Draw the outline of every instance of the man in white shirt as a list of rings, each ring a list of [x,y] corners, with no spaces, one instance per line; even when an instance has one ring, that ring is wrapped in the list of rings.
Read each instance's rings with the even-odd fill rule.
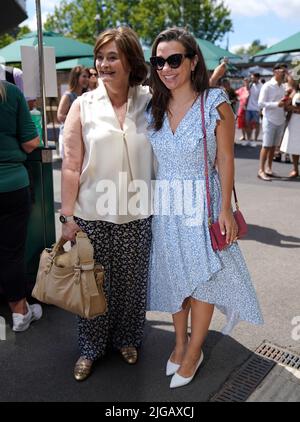
[[[264,84],[260,92],[258,103],[260,108],[263,108],[263,121],[262,125],[263,133],[263,143],[260,155],[260,165],[258,173],[259,178],[266,181],[272,181],[271,177],[273,176],[272,167],[273,158],[276,146],[279,146],[282,138],[285,125],[285,113],[284,106],[285,102],[284,98],[285,94],[285,88],[283,83],[285,80],[287,72],[287,66],[284,64],[276,64],[273,69],[274,77],[269,81]]]
[[[257,141],[259,133],[260,125],[260,111],[259,107],[258,102],[259,95],[263,85],[259,80],[261,75],[258,73],[252,73],[251,76],[251,81],[249,87],[249,95],[247,104],[246,109],[245,117],[246,125],[246,130],[248,143],[247,144],[253,147],[257,147]],[[255,130],[255,139],[251,141],[253,127]]]

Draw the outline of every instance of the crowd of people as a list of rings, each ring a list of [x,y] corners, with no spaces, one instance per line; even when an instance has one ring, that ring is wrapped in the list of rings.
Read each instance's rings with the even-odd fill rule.
[[[237,113],[237,128],[241,130],[242,136],[240,139],[242,146],[246,146],[257,147],[260,131],[262,131],[262,145],[260,153],[258,176],[262,181],[270,181],[275,177],[280,177],[272,171],[273,161],[281,161],[281,155],[284,154],[286,163],[292,161],[293,167],[288,176],[290,178],[295,178],[299,177],[299,170],[298,170],[300,150],[300,142],[298,135],[300,120],[298,114],[300,113],[299,90],[300,92],[299,82],[294,80],[292,71],[289,72],[286,64],[278,63],[273,67],[273,77],[268,81],[261,81],[260,74],[254,73],[243,79],[243,86],[235,90],[232,88],[228,79],[223,79],[220,84],[227,93],[234,111]]]
[[[298,177],[300,104],[299,84],[289,76],[288,96],[284,84],[288,69],[282,64],[274,66],[274,78],[262,85],[258,74],[251,75],[237,91],[232,92],[229,81],[223,81],[224,89],[215,86],[218,79],[224,74],[225,67],[222,63],[209,78],[202,53],[194,37],[184,29],[174,28],[161,32],[154,41],[150,61],[150,78],[141,46],[135,32],[127,26],[103,31],[97,39],[94,50],[95,68],[88,69],[78,66],[71,71],[68,91],[61,97],[57,116],[62,126],[61,134],[62,178],[61,230],[63,239],[74,241],[77,231],[85,231],[93,245],[95,261],[102,264],[105,270],[104,288],[109,308],[104,315],[91,319],[78,317],[79,357],[74,366],[74,378],[81,382],[90,376],[96,362],[112,349],[116,349],[128,365],[136,363],[143,336],[146,310],[172,313],[175,334],[174,347],[166,361],[166,375],[171,376],[170,389],[190,384],[204,358],[203,346],[216,306],[228,317],[223,333],[227,335],[240,320],[261,325],[263,318],[248,269],[238,244],[238,230],[231,205],[234,177],[235,103],[239,102],[238,127],[243,130],[243,140],[255,146],[259,135],[260,110],[263,109],[263,139],[258,176],[263,180],[271,180],[273,156],[282,139],[281,150],[293,155],[293,169],[289,177]],[[13,330],[24,331],[43,314],[40,305],[28,305],[24,291],[24,247],[30,204],[27,173],[23,164],[28,153],[38,146],[39,141],[22,93],[9,82],[0,82],[0,131],[3,138],[0,153],[0,190],[1,202],[0,229],[5,233],[0,244],[0,282],[13,314]],[[168,214],[160,213],[162,196],[155,194],[162,181],[171,187],[179,182],[184,189],[178,190],[195,206],[192,210],[185,206],[179,211],[177,198],[172,190]],[[211,221],[217,221],[228,247],[217,251],[211,246],[210,229]],[[114,206],[99,206],[100,195],[106,195],[103,203]],[[99,188],[99,182],[109,181],[108,187]],[[211,203],[204,188],[207,179]],[[140,196],[141,183],[148,194]],[[185,182],[189,182],[191,187],[186,194]],[[188,317],[191,317],[191,329],[188,334]],[[153,179],[156,191],[151,196]]]

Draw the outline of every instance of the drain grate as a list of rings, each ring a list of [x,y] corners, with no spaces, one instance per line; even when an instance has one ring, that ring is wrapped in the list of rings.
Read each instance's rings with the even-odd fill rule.
[[[267,342],[265,342],[260,345],[256,351],[257,354],[273,361],[280,364],[291,367],[291,368],[300,369],[300,356],[292,352],[285,348],[280,347]]]
[[[257,387],[275,365],[275,362],[265,358],[258,356],[254,354],[233,376],[232,378],[228,380],[217,394],[210,399],[211,402],[244,402],[254,392]]]
[[[255,352],[245,363],[223,386],[217,394],[210,399],[211,402],[242,402],[246,401],[274,366],[278,363],[297,369],[300,369],[300,356],[293,353],[287,349],[272,344],[268,342],[264,341],[256,350]]]

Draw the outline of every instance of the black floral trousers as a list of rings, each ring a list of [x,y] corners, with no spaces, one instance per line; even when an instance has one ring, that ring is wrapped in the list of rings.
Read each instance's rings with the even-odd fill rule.
[[[104,266],[105,272],[104,290],[108,301],[108,311],[103,315],[92,319],[78,318],[78,328],[80,355],[92,360],[96,360],[104,355],[107,349],[113,348],[118,349],[125,346],[139,347],[142,340],[145,317],[149,261],[151,244],[151,217],[123,224],[117,224],[101,221],[88,221],[76,218],[77,224],[88,236],[94,247],[94,257],[96,261]]]

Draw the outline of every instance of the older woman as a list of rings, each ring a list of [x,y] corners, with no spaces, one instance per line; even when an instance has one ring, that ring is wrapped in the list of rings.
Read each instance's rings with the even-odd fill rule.
[[[142,341],[145,312],[149,254],[151,241],[150,192],[152,173],[152,150],[147,138],[147,125],[145,117],[145,110],[149,100],[149,89],[140,85],[146,79],[147,71],[142,50],[136,35],[130,28],[119,28],[105,31],[98,37],[94,50],[96,65],[99,77],[99,88],[84,94],[74,102],[66,119],[64,133],[65,155],[62,170],[62,206],[61,210],[62,234],[65,239],[73,240],[76,232],[80,229],[87,233],[94,247],[95,260],[105,266],[105,290],[108,301],[108,310],[106,314],[91,320],[78,318],[80,357],[75,366],[74,375],[76,380],[82,381],[90,375],[93,362],[102,357],[109,348],[118,349],[126,362],[133,365],[137,360],[137,349]],[[141,184],[146,194],[136,201]]]

